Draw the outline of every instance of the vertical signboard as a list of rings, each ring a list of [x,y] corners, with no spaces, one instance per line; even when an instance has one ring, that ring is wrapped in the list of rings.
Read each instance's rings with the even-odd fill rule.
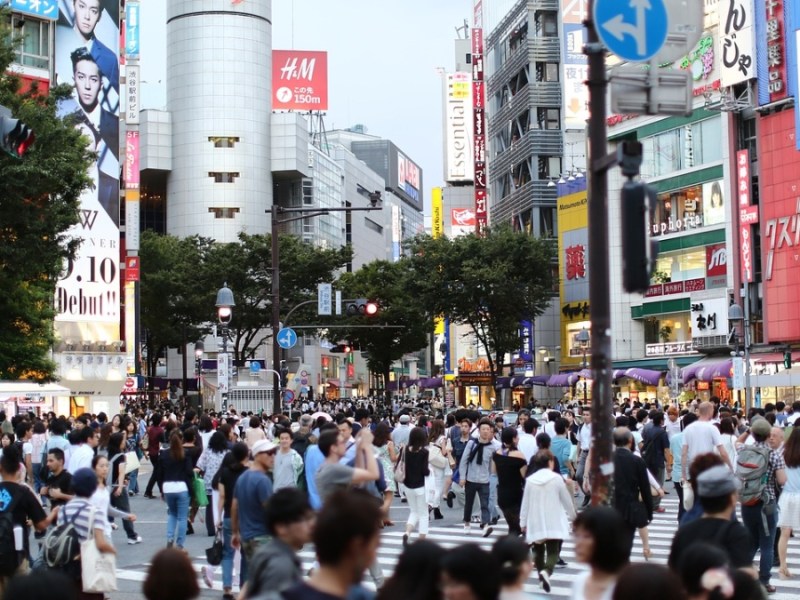
[[[721,77],[721,85],[726,88],[756,77],[755,42],[755,17],[753,0],[727,0],[719,2],[720,20],[719,53],[722,58]]]
[[[140,156],[140,142],[139,131],[134,131],[128,130],[126,134],[125,159],[125,166],[124,175],[125,189],[129,190],[134,189],[139,189],[140,185],[140,172],[139,168]]]
[[[486,173],[486,129],[487,125],[485,107],[485,95],[483,31],[482,27],[483,19],[482,0],[476,0],[474,7],[474,26],[471,32],[471,50],[473,90],[473,132],[474,186],[476,225],[475,230],[478,235],[483,235],[484,231],[488,224],[488,207]]]
[[[444,232],[443,205],[442,188],[433,188],[431,198],[431,234],[434,239],[442,237]]]
[[[139,124],[140,120],[140,67],[137,65],[128,65],[126,69],[126,85],[125,122],[128,124]]]
[[[401,257],[402,225],[402,214],[399,206],[394,205],[391,207],[392,229],[392,256],[393,262],[399,261]]]
[[[749,283],[753,281],[753,242],[751,236],[752,215],[754,214],[757,222],[757,211],[752,211],[750,205],[750,163],[748,150],[739,150],[736,155],[737,170],[736,174],[738,203],[740,214],[740,241],[739,239],[741,272],[742,281]]]
[[[332,297],[333,295],[332,284],[328,283],[318,283],[318,315],[332,315]]]
[[[272,110],[324,111],[328,109],[328,85],[327,52],[304,51],[294,50],[272,50]]]
[[[58,105],[58,116],[71,118],[97,158],[88,171],[93,185],[81,195],[80,221],[68,234],[82,241],[75,258],[67,267],[56,288],[56,320],[62,337],[79,335],[84,340],[119,340],[120,306],[119,232],[119,158],[120,150],[119,127],[120,91],[119,80],[119,3],[115,0],[103,0],[92,2],[62,2],[55,34],[55,72],[58,83],[72,85],[72,95]]]
[[[586,56],[582,53],[585,40],[585,28],[583,24],[587,17],[587,0],[561,0],[562,12],[563,34],[563,105],[564,125],[565,129],[584,129],[588,118],[588,87],[584,84],[588,79],[588,68]]]
[[[138,59],[140,51],[140,7],[139,2],[128,0],[125,9],[125,53],[128,59]]]
[[[787,37],[790,33],[786,26],[786,0],[768,0],[759,3],[760,9],[765,12],[759,16],[760,23],[757,42],[758,50],[759,90],[759,104],[763,105],[786,98],[788,93],[787,70]]]
[[[459,182],[472,181],[474,174],[474,160],[472,154],[472,121],[470,117],[470,112],[472,105],[472,87],[469,73],[460,72],[446,74],[445,123],[445,181],[452,183]]]

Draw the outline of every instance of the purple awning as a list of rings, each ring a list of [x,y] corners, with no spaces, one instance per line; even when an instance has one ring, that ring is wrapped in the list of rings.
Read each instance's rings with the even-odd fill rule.
[[[419,387],[422,389],[433,389],[438,388],[442,386],[442,378],[421,378],[419,381]]]
[[[547,384],[548,387],[565,387],[571,385],[575,380],[575,373],[560,373],[555,375],[554,375],[549,378]]]
[[[719,357],[708,357],[700,360],[687,366],[682,369],[682,379],[684,383],[688,383],[691,379],[696,379],[700,381],[709,382],[716,378],[731,378],[732,358]]]
[[[652,386],[657,386],[662,375],[662,371],[653,370],[633,367],[626,370],[624,376]]]
[[[510,387],[512,388],[524,386],[528,385],[527,382],[527,378],[524,376],[516,376],[511,378]]]
[[[510,377],[497,377],[495,385],[496,389],[506,389],[510,387],[510,382],[512,378]]]
[[[625,377],[625,374],[627,369],[614,369],[612,373],[612,380],[616,381],[617,380],[623,377]]]
[[[527,379],[525,383],[534,386],[546,386],[550,377],[549,375],[541,375],[535,376]]]

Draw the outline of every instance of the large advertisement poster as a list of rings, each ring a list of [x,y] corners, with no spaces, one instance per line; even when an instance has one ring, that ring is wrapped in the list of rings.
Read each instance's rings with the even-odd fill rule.
[[[446,75],[447,85],[445,105],[445,173],[447,182],[457,182],[472,181],[474,176],[474,160],[472,154],[472,121],[470,117],[472,104],[472,89],[470,73],[454,72]]]
[[[588,88],[585,83],[588,78],[588,70],[587,59],[583,52],[583,47],[585,43],[585,28],[583,24],[587,17],[587,0],[562,0],[563,44],[564,118],[564,125],[566,129],[585,129],[588,116]]]
[[[272,110],[326,111],[328,108],[328,87],[327,52],[290,50],[273,50],[272,57],[272,87],[273,93]]]
[[[81,196],[80,221],[69,234],[83,240],[75,258],[67,267],[56,290],[57,322],[85,324],[79,329],[82,339],[96,340],[118,340],[120,316],[119,249],[119,161],[120,147],[119,124],[120,93],[119,76],[119,3],[115,0],[62,0],[55,35],[55,69],[57,83],[72,85],[72,96],[60,104],[59,115],[70,120],[83,135],[89,148],[97,154],[97,159],[88,172],[94,184]]]

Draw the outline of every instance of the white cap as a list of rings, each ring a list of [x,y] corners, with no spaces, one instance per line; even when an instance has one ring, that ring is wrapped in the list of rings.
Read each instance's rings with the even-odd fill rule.
[[[267,440],[258,440],[253,446],[251,451],[253,456],[265,452],[269,452],[277,448],[278,446],[272,442]]]

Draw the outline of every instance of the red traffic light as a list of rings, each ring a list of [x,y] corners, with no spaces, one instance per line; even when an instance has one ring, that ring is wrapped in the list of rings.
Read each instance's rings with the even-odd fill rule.
[[[373,302],[367,302],[365,306],[365,314],[368,316],[373,316],[377,314],[379,309],[377,303]]]

